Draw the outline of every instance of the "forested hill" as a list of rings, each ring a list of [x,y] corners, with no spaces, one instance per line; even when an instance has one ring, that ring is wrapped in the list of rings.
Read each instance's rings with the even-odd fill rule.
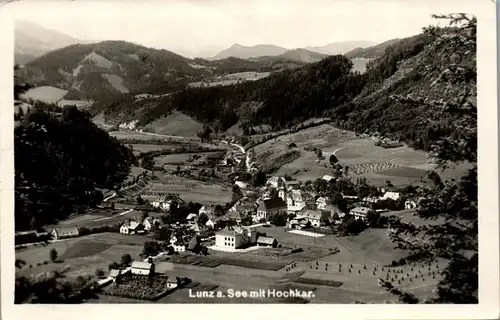
[[[15,230],[31,230],[65,218],[69,215],[101,203],[104,196],[98,189],[112,189],[127,177],[134,159],[132,151],[92,123],[87,113],[79,111],[74,107],[66,107],[62,113],[54,113],[40,105],[26,115],[14,132],[15,148]]]
[[[211,61],[200,59],[189,59],[166,50],[158,50],[123,41],[105,41],[95,44],[77,44],[53,51],[29,63],[25,67],[23,77],[25,82],[38,86],[52,86],[68,91],[64,98],[71,100],[109,101],[128,93],[139,93],[163,91],[173,91],[185,87],[187,83],[198,81],[204,78],[236,72],[251,71],[270,71],[301,66],[306,62],[294,61],[285,57],[274,57],[252,61],[234,58]]]
[[[222,87],[200,88],[188,88],[166,97],[135,101],[132,97],[107,106],[103,112],[106,119],[117,123],[138,120],[140,125],[144,125],[177,110],[223,131],[239,121],[255,125],[268,124],[275,130],[293,126],[312,117],[329,116],[341,127],[358,131],[378,131],[384,135],[405,141],[418,148],[428,150],[439,137],[450,135],[455,131],[453,124],[454,118],[443,116],[432,106],[424,102],[425,98],[437,100],[460,96],[467,87],[469,99],[474,99],[476,87],[475,78],[476,43],[469,41],[457,46],[457,42],[463,29],[431,27],[420,35],[400,40],[386,48],[382,56],[369,62],[365,74],[351,73],[352,64],[349,59],[341,55],[327,57],[319,62],[277,73],[257,81]],[[460,82],[447,82],[447,73],[458,68],[464,72]],[[397,98],[408,96],[420,99],[410,103]]]

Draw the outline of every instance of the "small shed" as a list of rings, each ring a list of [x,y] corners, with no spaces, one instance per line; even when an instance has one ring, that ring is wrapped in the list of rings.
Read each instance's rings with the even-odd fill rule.
[[[259,246],[272,247],[274,248],[276,247],[278,243],[276,239],[274,238],[262,236],[259,236],[257,240],[258,247]]]

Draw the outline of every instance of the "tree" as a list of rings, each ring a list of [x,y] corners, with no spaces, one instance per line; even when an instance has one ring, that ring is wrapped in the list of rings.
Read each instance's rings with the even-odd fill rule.
[[[317,150],[316,148],[316,154],[319,160],[321,160],[323,156],[322,150],[318,148]]]
[[[130,264],[131,262],[132,264],[132,258],[130,254],[124,254],[123,256],[122,254],[121,260],[121,264],[124,266],[126,266]]]
[[[197,222],[203,226],[206,224],[209,219],[207,215],[205,213],[201,213],[198,217],[198,218]]]
[[[96,277],[101,278],[103,278],[105,275],[104,271],[101,269],[96,269],[95,272]]]
[[[338,161],[337,157],[333,154],[331,154],[329,160],[329,161],[333,168],[338,162]]]
[[[53,263],[54,262],[57,260],[58,256],[58,251],[57,253],[56,249],[51,249],[50,252],[50,259]]]
[[[287,221],[287,214],[283,213],[278,213],[273,215],[272,215],[270,220],[273,225],[278,226],[285,226]]]
[[[458,163],[466,161],[473,163],[474,167],[458,181],[445,181],[441,187],[426,191],[417,212],[418,217],[428,220],[443,218],[446,223],[437,225],[431,224],[418,226],[396,220],[391,225],[393,231],[390,236],[400,249],[410,250],[412,256],[425,261],[429,261],[437,257],[449,259],[449,263],[445,268],[445,277],[437,284],[436,295],[425,300],[412,295],[410,300],[414,303],[420,302],[437,303],[478,303],[478,207],[477,162],[477,121],[476,90],[476,64],[474,59],[468,64],[465,60],[458,69],[450,62],[444,65],[445,70],[437,81],[447,84],[460,85],[461,90],[459,94],[436,101],[419,97],[394,97],[408,104],[429,107],[437,117],[455,117],[456,129],[451,133],[439,135],[437,143],[432,146],[432,155],[437,159],[440,166],[444,169],[449,162]],[[429,27],[424,30],[434,40],[433,45],[437,54],[442,57],[440,61],[451,61],[450,56],[465,52],[476,52],[476,18],[463,14],[433,16],[439,19],[446,19],[450,21],[450,27]],[[396,288],[391,283],[383,283],[382,286],[399,297],[403,301],[407,301],[408,294]]]
[[[136,201],[138,205],[143,205],[145,202],[139,194],[136,198]]]
[[[266,181],[266,175],[263,171],[259,170],[253,175],[253,176],[250,182],[254,187],[257,187],[265,185]]]
[[[427,175],[428,179],[433,183],[434,187],[440,189],[443,187],[443,183],[439,175],[439,174],[434,171],[430,171]]]

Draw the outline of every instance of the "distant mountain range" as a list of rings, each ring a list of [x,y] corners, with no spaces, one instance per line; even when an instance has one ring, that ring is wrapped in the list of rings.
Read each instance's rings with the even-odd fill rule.
[[[92,42],[88,41],[85,41],[74,38],[61,32],[44,28],[32,22],[22,21],[19,20],[15,22],[14,46],[15,48],[15,63],[22,64],[26,63],[48,52],[71,45],[79,43],[83,44]]]
[[[305,47],[307,50],[323,54],[328,55],[344,54],[357,48],[364,48],[376,45],[376,42],[368,41],[346,41],[344,42],[336,42],[330,43],[324,46],[313,46]]]
[[[353,50],[346,53],[345,54],[347,57],[352,58],[360,58],[371,59],[379,57],[383,55],[385,50],[390,46],[395,44],[402,40],[400,39],[392,39],[370,47],[362,48],[357,48]]]
[[[348,41],[344,42],[336,42],[328,44],[324,46],[311,46],[303,48],[291,49],[269,44],[262,44],[251,46],[244,46],[239,44],[235,44],[217,54],[213,59],[220,59],[232,57],[247,59],[265,56],[288,56],[305,62],[312,62],[319,61],[313,58],[309,61],[313,57],[325,57],[329,55],[344,54],[355,49],[366,48],[377,44],[375,42],[367,41]],[[314,55],[314,53],[323,55]]]

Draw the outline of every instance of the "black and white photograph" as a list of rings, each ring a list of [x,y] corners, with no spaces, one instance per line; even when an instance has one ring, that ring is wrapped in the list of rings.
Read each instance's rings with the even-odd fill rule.
[[[57,305],[148,304],[265,304],[400,305],[411,304],[480,306],[498,299],[498,163],[495,42],[480,32],[495,25],[495,2],[481,1],[476,11],[449,1],[319,1],[174,0],[161,2],[149,1],[58,1],[42,3],[16,1],[0,7],[10,12],[13,56],[9,61],[12,73],[13,111],[7,120],[12,165],[2,166],[13,185],[5,184],[12,205],[2,212],[2,243],[9,233],[9,263],[2,260],[2,280],[9,278],[10,297],[1,299],[7,304]],[[496,292],[483,292],[487,282]]]

